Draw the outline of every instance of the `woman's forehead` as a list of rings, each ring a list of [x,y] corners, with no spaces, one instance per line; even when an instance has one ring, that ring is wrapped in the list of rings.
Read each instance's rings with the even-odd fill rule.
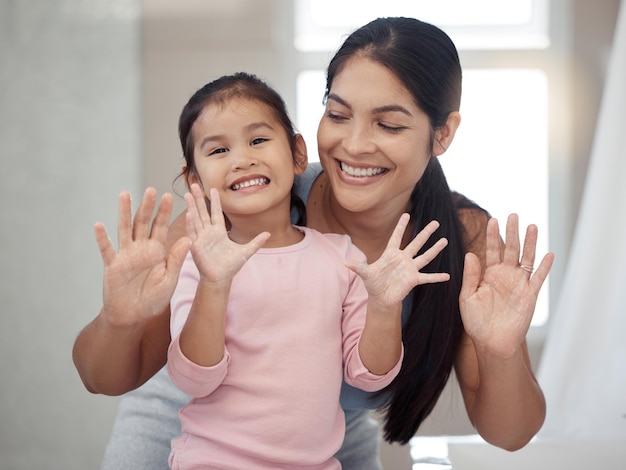
[[[334,78],[328,95],[335,95],[339,97],[351,106],[358,104],[372,108],[386,107],[399,105],[417,107],[413,96],[396,75],[385,66],[371,59],[362,57],[356,57],[349,60]]]

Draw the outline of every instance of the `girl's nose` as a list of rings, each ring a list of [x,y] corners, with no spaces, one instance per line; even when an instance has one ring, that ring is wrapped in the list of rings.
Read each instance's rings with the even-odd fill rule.
[[[250,149],[247,149],[239,151],[235,154],[235,158],[233,162],[233,169],[237,170],[238,169],[246,169],[257,165],[258,163],[257,159],[255,158]]]

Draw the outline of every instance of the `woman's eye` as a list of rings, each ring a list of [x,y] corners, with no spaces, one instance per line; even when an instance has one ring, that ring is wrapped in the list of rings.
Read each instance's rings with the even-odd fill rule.
[[[328,111],[326,114],[327,117],[332,120],[338,122],[345,121],[347,118],[339,114],[335,113],[331,111]]]
[[[397,132],[401,131],[406,128],[402,126],[393,126],[380,122],[379,121],[378,126],[384,130],[392,132]]]

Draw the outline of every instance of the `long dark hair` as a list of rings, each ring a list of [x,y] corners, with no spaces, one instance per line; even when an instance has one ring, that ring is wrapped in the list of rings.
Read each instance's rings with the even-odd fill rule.
[[[272,111],[284,130],[288,139],[290,148],[295,160],[296,144],[296,130],[289,116],[284,100],[272,87],[255,75],[243,72],[223,76],[205,85],[195,92],[183,108],[179,120],[179,136],[186,165],[183,171],[178,177],[196,173],[196,167],[194,157],[195,138],[193,132],[193,126],[205,107],[210,104],[223,104],[232,99],[241,98],[258,101],[267,105]],[[297,225],[306,225],[306,213],[304,203],[297,194],[295,188],[291,188],[291,208],[297,212]]]
[[[434,407],[449,377],[456,358],[463,330],[458,301],[462,277],[464,255],[463,232],[449,187],[437,157],[432,156],[423,175],[411,194],[411,217],[418,231],[431,220],[439,220],[440,227],[424,250],[442,235],[450,242],[442,253],[425,268],[424,272],[449,272],[451,277],[449,282],[417,286],[412,292],[412,306],[403,328],[404,358],[399,375],[383,392],[391,395],[385,406],[385,438],[389,441],[408,442]],[[431,129],[430,151],[433,147],[435,131],[445,124],[450,113],[459,110],[461,94],[461,69],[456,48],[448,36],[437,27],[412,18],[379,18],[351,33],[329,64],[327,72],[326,98],[329,94],[334,78],[354,55],[376,61],[392,72],[413,96],[416,103],[429,117]]]

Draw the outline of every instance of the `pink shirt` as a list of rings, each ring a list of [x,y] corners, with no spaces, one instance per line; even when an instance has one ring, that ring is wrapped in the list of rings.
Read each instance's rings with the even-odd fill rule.
[[[173,381],[184,393],[196,397],[179,412],[183,434],[173,441],[169,464],[175,469],[207,468],[230,469],[338,469],[340,464],[332,456],[340,448],[345,430],[344,414],[339,402],[341,380],[367,391],[376,391],[388,385],[398,373],[401,361],[388,373],[382,376],[371,374],[362,363],[358,353],[358,344],[365,322],[367,303],[367,293],[361,279],[343,264],[349,259],[364,259],[364,255],[344,235],[322,234],[309,228],[297,227],[306,234],[302,241],[292,246],[259,250],[243,267],[233,280],[227,314],[225,351],[221,363],[211,367],[201,367],[187,360],[180,351],[179,336],[193,301],[199,276],[190,254],[186,259],[172,302],[171,331],[173,340],[168,353],[168,371]]]

